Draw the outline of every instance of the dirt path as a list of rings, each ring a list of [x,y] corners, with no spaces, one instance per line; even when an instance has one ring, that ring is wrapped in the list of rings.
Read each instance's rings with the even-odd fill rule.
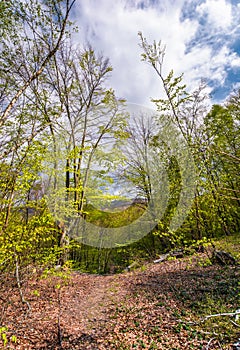
[[[211,326],[207,325],[203,331],[198,327],[189,327],[188,322],[194,319],[193,305],[205,308],[205,300],[212,299],[211,313],[217,313],[221,301],[222,309],[227,311],[230,304],[233,311],[238,307],[238,299],[235,291],[238,284],[240,271],[237,267],[221,269],[217,266],[198,267],[203,258],[199,256],[195,262],[192,258],[147,265],[145,269],[123,274],[107,276],[90,275],[73,272],[67,278],[50,275],[45,279],[34,276],[24,285],[24,294],[31,306],[31,311],[27,311],[27,306],[21,303],[18,291],[14,283],[9,290],[9,281],[0,289],[1,322],[6,328],[7,344],[4,348],[0,338],[0,349],[31,350],[116,350],[143,349],[172,350],[205,349],[212,336],[211,350],[219,348],[218,339],[209,332]],[[226,343],[222,342],[222,350],[232,350],[231,343],[235,340],[235,336],[230,340],[226,336]],[[230,324],[226,318],[226,332],[229,332]],[[17,338],[16,343],[10,339],[13,335]],[[237,330],[232,327],[231,336]]]
[[[72,281],[71,285],[64,288],[61,294],[64,301],[64,308],[62,315],[63,323],[65,318],[67,319],[69,325],[69,319],[72,319],[73,323],[78,325],[81,330],[89,331],[91,329],[95,329],[96,324],[107,322],[108,318],[107,311],[117,303],[118,290],[117,286],[116,277],[112,276],[81,276],[76,275]]]

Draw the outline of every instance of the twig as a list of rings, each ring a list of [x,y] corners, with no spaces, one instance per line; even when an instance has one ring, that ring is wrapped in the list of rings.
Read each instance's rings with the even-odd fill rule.
[[[31,308],[31,307],[29,303],[25,298],[22,290],[20,278],[19,273],[19,266],[17,254],[15,252],[15,274],[17,282],[17,286],[19,291],[20,297],[23,304],[26,304],[30,312]]]
[[[220,340],[217,341],[220,347],[219,349],[222,350],[222,347],[220,342],[218,341]]]
[[[153,263],[156,263],[154,264],[159,263],[164,261],[171,255],[169,253],[161,255],[159,259],[153,261]]]
[[[43,61],[38,70],[35,71],[24,84],[22,87],[20,87],[13,97],[0,117],[0,126],[2,126],[5,122],[8,117],[8,116],[20,97],[27,89],[31,84],[33,82],[41,76],[47,65],[51,60],[59,49],[61,43],[65,33],[68,19],[71,10],[76,0],[72,0],[72,3],[68,0],[66,2],[66,12],[63,19],[61,24],[60,22],[60,26],[59,35],[54,46],[53,47],[48,53],[44,59],[43,57]]]
[[[196,325],[205,321],[208,319],[215,317],[219,317],[224,316],[234,317],[234,315],[236,320],[237,318],[240,314],[240,309],[236,310],[235,312],[231,313],[224,313],[214,314],[208,315],[202,318],[198,321],[192,321],[186,322],[191,325]]]
[[[1,311],[0,324],[0,325],[3,324],[3,321],[6,310],[6,306],[4,304]]]
[[[239,313],[240,315],[240,311],[238,310],[234,311],[236,312],[230,313],[224,313],[214,314],[208,315],[204,317],[200,320],[200,322],[204,322],[206,320],[210,318],[224,316],[228,316],[230,317],[237,316]]]
[[[215,332],[211,332],[203,331],[201,329],[200,333],[204,335],[208,335],[221,336],[221,334]]]
[[[198,321],[191,321],[187,322],[187,324],[192,325],[196,325],[200,323],[202,323],[211,318],[225,316],[234,317],[235,315],[235,321],[239,319],[238,318],[240,314],[240,309],[237,309],[235,312],[231,313],[224,313],[214,314],[208,315],[202,318]],[[231,320],[230,320],[235,326],[240,327],[240,325],[235,322]],[[184,322],[181,320],[180,320],[180,321]]]
[[[240,325],[235,322],[232,320],[230,320],[231,323],[237,327],[239,327],[240,329]]]
[[[211,348],[209,348],[211,343],[212,343],[213,340],[215,340],[215,338],[211,338],[208,343],[205,350],[209,350]],[[222,350],[222,347],[220,342],[219,341],[218,339],[217,342],[219,346],[219,350]]]
[[[206,350],[209,350],[209,347],[211,343],[215,338],[211,338],[208,343],[206,347]]]
[[[10,256],[9,258],[5,259],[0,265],[1,266],[5,264],[6,262],[10,260]]]

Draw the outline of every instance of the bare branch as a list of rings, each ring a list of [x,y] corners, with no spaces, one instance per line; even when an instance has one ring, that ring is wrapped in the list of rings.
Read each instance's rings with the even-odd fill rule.
[[[76,0],[72,0],[72,3],[68,0],[67,1],[66,8],[66,12],[64,18],[63,17],[62,27],[57,41],[54,47],[52,48],[43,61],[39,69],[33,73],[25,83],[16,93],[13,97],[3,113],[0,120],[0,126],[2,126],[9,115],[14,106],[20,97],[26,90],[34,80],[35,80],[41,75],[45,68],[48,63],[51,59],[56,53],[59,48],[65,32],[68,18],[72,7],[74,4]]]

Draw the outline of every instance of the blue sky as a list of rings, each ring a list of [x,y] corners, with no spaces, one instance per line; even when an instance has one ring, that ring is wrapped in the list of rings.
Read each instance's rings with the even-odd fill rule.
[[[109,58],[114,70],[109,83],[116,91],[117,96],[126,98],[128,102],[151,106],[150,99],[164,97],[160,82],[151,67],[141,62],[138,31],[142,31],[144,36],[151,42],[161,40],[166,46],[166,53],[164,65],[164,71],[166,75],[172,68],[177,75],[184,73],[184,80],[190,90],[197,87],[202,78],[207,82],[213,103],[222,103],[232,91],[240,87],[240,1],[235,0],[89,0],[77,0],[74,16],[80,30],[74,39],[81,44],[88,41],[97,50]]]

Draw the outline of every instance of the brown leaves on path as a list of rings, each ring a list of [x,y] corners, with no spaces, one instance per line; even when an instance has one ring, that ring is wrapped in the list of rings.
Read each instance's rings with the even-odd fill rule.
[[[187,258],[169,261],[159,264],[150,264],[133,272],[106,276],[90,275],[73,272],[68,275],[56,276],[50,275],[44,279],[36,275],[23,284],[25,297],[31,305],[31,312],[20,301],[18,292],[13,280],[6,279],[2,282],[0,295],[1,309],[1,324],[8,329],[2,330],[2,349],[5,338],[6,348],[23,350],[40,349],[80,349],[84,350],[123,349],[156,349],[160,350],[207,349],[219,349],[219,338],[218,329],[205,328],[198,324],[193,326],[193,321],[199,322],[199,316],[205,314],[211,310],[204,309],[204,305],[209,304],[210,296],[213,303],[217,303],[220,297],[222,301],[221,307],[225,306],[232,312],[236,306],[236,282],[239,278],[239,269],[228,267],[223,269],[216,265],[200,267],[201,255],[191,259]],[[232,344],[235,340],[229,336],[223,337],[221,345],[223,349],[232,349]]]

